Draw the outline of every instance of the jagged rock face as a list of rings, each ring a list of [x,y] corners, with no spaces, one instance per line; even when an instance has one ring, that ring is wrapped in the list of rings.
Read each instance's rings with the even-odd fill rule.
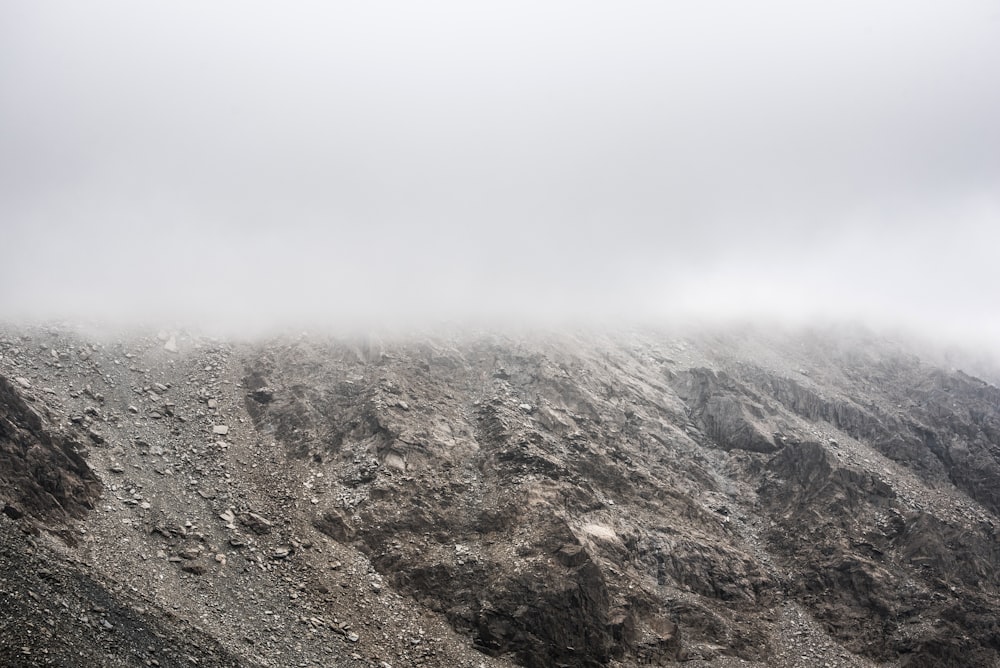
[[[712,442],[727,450],[738,449],[765,453],[772,452],[778,448],[766,427],[767,420],[763,407],[748,394],[745,387],[740,387],[731,382],[725,374],[718,375],[710,369],[697,368],[687,371],[674,381],[674,387],[680,397],[685,400],[692,413],[703,425],[706,434]]]
[[[669,446],[685,436],[671,424],[687,420],[662,377],[600,378],[581,360],[551,352],[520,351],[482,343],[459,350],[435,348],[393,350],[368,363],[341,346],[315,352],[320,363],[308,375],[324,383],[307,383],[287,372],[288,359],[301,359],[301,350],[288,350],[265,363],[250,365],[248,386],[265,384],[274,390],[274,401],[256,412],[257,427],[283,437],[289,450],[328,464],[354,496],[340,509],[318,509],[313,524],[335,539],[358,545],[396,586],[447,617],[486,653],[514,655],[524,666],[597,665],[627,657],[660,662],[700,651],[711,656],[720,625],[734,640],[724,650],[754,659],[766,653],[766,639],[754,618],[758,604],[771,596],[773,585],[752,558],[734,545],[721,515],[701,507],[677,488],[701,489],[715,485],[690,443],[677,450]],[[664,597],[660,588],[678,588],[694,596],[682,605]],[[297,433],[327,434],[313,441],[313,450],[303,451]],[[635,510],[635,518],[621,517],[618,506]],[[687,642],[681,642],[678,626],[686,625]],[[722,608],[727,621],[719,622],[714,607]]]
[[[18,520],[22,515],[29,515],[54,525],[60,525],[73,518],[81,518],[91,508],[101,489],[101,485],[79,451],[79,445],[65,435],[52,431],[44,418],[27,404],[9,380],[0,375],[0,503],[8,516]]]
[[[274,430],[292,451],[328,462],[355,495],[346,509],[319,511],[314,524],[330,536],[363,549],[395,586],[445,616],[488,654],[512,654],[524,665],[599,665],[614,660],[653,661],[725,654],[760,660],[772,651],[760,621],[784,595],[802,603],[851,650],[881,661],[905,658],[912,666],[969,653],[970,641],[984,662],[993,655],[995,622],[979,613],[995,600],[998,559],[994,529],[935,517],[914,507],[915,497],[900,498],[885,469],[844,463],[835,436],[885,455],[910,470],[915,484],[949,480],[993,511],[997,438],[996,390],[964,375],[941,376],[909,358],[871,372],[863,365],[848,370],[865,390],[847,399],[849,387],[826,386],[746,363],[682,367],[655,344],[562,350],[558,344],[523,349],[481,342],[465,347],[389,348],[363,357],[342,346],[313,351],[316,367],[303,376],[289,370],[294,359],[301,368],[302,351],[290,350],[248,370],[249,385],[272,388],[272,402],[255,407],[258,427]],[[760,545],[748,546],[747,535],[759,532],[749,512],[763,513]],[[928,611],[950,621],[928,630],[921,625]],[[888,409],[903,398],[920,408],[911,412]],[[318,434],[304,453],[300,433]],[[931,540],[916,527],[936,522]],[[743,482],[755,486],[749,496],[736,491]],[[829,435],[830,444],[810,438],[818,431]],[[974,640],[957,641],[956,626]],[[946,410],[959,399],[963,410]]]
[[[993,604],[998,586],[996,567],[1000,553],[994,526],[958,526],[905,507],[888,484],[871,474],[840,465],[817,442],[788,447],[766,464],[771,476],[760,490],[760,498],[777,520],[767,536],[775,551],[797,567],[792,584],[794,591],[832,631],[853,650],[880,660],[905,659],[904,665],[937,665],[964,657],[963,661],[986,665],[995,660],[997,617],[982,613]],[[928,617],[938,620],[931,628],[925,628]]]
[[[877,396],[883,403],[872,402],[865,408],[843,395],[857,394],[857,388],[847,387],[839,399],[827,399],[793,380],[756,370],[748,375],[751,385],[765,392],[786,409],[813,422],[824,422],[875,448],[887,457],[906,465],[930,483],[944,478],[996,513],[1000,508],[1000,489],[993,483],[1000,478],[997,444],[1000,440],[997,408],[1000,404],[1000,390],[960,372],[949,375],[940,370],[920,369],[919,361],[911,360],[909,365],[900,362],[878,365],[860,382],[880,389]]]

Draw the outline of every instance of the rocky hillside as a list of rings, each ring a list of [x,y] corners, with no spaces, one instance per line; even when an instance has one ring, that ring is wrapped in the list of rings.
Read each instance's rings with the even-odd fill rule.
[[[1000,390],[968,373],[932,365],[903,347],[864,332],[763,332],[476,335],[346,340],[307,336],[250,342],[221,341],[174,332],[107,337],[59,329],[9,328],[0,335],[0,528],[3,532],[0,662],[5,665],[498,666],[1000,666]]]

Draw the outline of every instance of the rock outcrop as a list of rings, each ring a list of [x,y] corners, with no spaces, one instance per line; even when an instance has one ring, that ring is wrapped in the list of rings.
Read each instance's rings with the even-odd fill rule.
[[[66,435],[53,429],[46,418],[29,405],[22,396],[23,386],[16,387],[6,378],[0,375],[0,503],[5,514],[14,519],[19,519],[26,515],[54,526],[62,526],[73,519],[80,519],[91,509],[101,490],[100,482],[81,453],[82,445]]]

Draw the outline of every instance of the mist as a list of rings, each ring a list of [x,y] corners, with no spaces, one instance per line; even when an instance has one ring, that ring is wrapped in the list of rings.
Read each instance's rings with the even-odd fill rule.
[[[306,324],[464,320],[496,322],[608,322],[761,317],[790,322],[851,319],[984,343],[1000,338],[1000,262],[1000,7],[994,2],[842,2],[820,8],[792,2],[464,2],[418,3],[5,2],[0,9],[0,311],[2,319],[70,317],[120,322],[183,321],[240,330]]]

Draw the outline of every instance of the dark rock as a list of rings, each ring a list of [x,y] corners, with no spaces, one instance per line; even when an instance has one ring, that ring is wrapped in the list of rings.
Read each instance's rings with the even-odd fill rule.
[[[18,507],[13,505],[9,503],[5,503],[2,510],[3,514],[12,519],[15,520],[21,519],[24,515],[23,511],[21,511]]]
[[[256,534],[261,535],[266,535],[272,532],[273,526],[272,522],[258,514],[253,512],[249,512],[240,515],[240,521],[252,531]]]
[[[90,509],[102,489],[96,476],[79,453],[80,446],[62,434],[53,430],[42,417],[25,403],[16,390],[4,377],[0,376],[0,496],[4,500],[4,514],[21,513],[46,522],[64,523],[71,518],[80,518]]]
[[[249,396],[255,401],[262,404],[270,403],[274,401],[274,392],[269,388],[263,387],[254,390],[249,393]]]
[[[579,566],[591,559],[583,546],[576,544],[563,544],[556,553],[556,557],[560,563],[567,567],[574,568]]]
[[[200,560],[196,561],[183,562],[181,568],[182,571],[196,575],[203,575],[208,571],[208,567],[206,563]]]
[[[346,517],[338,509],[329,509],[313,519],[313,526],[328,536],[340,542],[348,542],[353,539],[356,533]]]

